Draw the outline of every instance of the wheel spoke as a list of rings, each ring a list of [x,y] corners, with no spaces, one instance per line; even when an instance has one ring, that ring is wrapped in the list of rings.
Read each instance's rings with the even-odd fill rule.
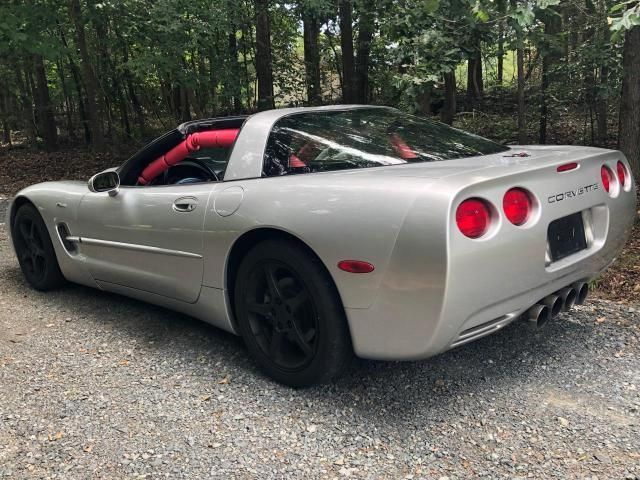
[[[303,337],[307,342],[311,342],[316,335],[316,330],[313,328],[309,329],[303,336]]]
[[[300,332],[298,328],[294,328],[291,332],[293,337],[292,339],[297,346],[301,349],[306,358],[313,354],[313,350],[312,347],[306,339],[306,335],[304,335]]]
[[[292,313],[297,312],[300,307],[306,303],[309,299],[309,295],[307,291],[303,288],[298,294],[291,298],[287,299],[285,303],[290,308]]]
[[[29,231],[29,237],[32,239],[34,239],[36,234],[35,223],[36,222],[31,222],[31,225]]]
[[[35,257],[45,259],[45,250],[38,246],[34,243],[32,246],[32,250]]]
[[[26,251],[21,254],[21,258],[22,262],[25,266],[27,268],[32,271],[35,270],[35,265],[34,260],[32,256],[29,251]]]
[[[29,231],[26,225],[24,221],[20,223],[18,227],[23,240],[27,242],[30,238]]]
[[[269,346],[269,353],[272,359],[276,362],[281,359],[282,355],[282,348],[284,336],[284,332],[280,331],[274,329]]]
[[[45,269],[45,261],[44,257],[35,256],[33,257],[34,273],[40,273],[44,271]]]
[[[252,313],[259,315],[263,317],[269,317],[271,310],[271,306],[268,304],[264,304],[253,302],[247,302],[247,310]]]
[[[269,292],[273,300],[277,298],[281,298],[282,296],[278,285],[278,281],[276,275],[275,276],[276,271],[275,267],[271,265],[267,265],[264,269],[266,279]]]

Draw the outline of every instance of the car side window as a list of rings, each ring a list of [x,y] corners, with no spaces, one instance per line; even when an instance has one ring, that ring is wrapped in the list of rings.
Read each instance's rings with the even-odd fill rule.
[[[177,144],[162,152],[152,160],[142,164],[140,168],[136,183],[137,186],[151,186],[204,183],[222,181],[232,146],[240,129],[213,129],[193,133],[180,140]]]

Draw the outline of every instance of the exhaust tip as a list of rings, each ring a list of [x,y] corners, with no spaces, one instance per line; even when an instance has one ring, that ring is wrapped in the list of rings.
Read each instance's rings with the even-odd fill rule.
[[[575,284],[574,287],[577,293],[576,294],[575,304],[578,305],[582,305],[585,301],[589,293],[589,285],[586,283],[578,283],[580,284]]]
[[[576,301],[577,295],[577,291],[573,288],[566,288],[559,291],[558,295],[562,300],[563,306],[562,310],[567,311],[571,309],[574,305]]]
[[[561,297],[556,295],[549,295],[540,302],[545,305],[549,308],[550,317],[553,318],[555,317],[562,311],[564,303]]]
[[[534,325],[538,328],[542,327],[550,320],[551,316],[551,312],[549,308],[545,305],[540,304],[536,304],[530,308],[527,312],[527,319],[529,323]]]

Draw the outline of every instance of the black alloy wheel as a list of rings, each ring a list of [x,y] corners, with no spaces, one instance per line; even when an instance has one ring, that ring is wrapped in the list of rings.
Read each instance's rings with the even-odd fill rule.
[[[343,309],[333,281],[320,261],[295,242],[280,240],[266,240],[250,251],[241,263],[236,280],[235,295],[236,316],[239,329],[250,352],[264,372],[276,380],[287,385],[298,387],[324,382],[336,377],[347,365],[352,355],[352,347]]]
[[[43,220],[38,211],[30,204],[25,204],[18,209],[15,217],[12,230],[13,242],[21,269],[28,283],[36,289],[41,290],[49,290],[59,287],[66,282],[60,270],[52,243]]]
[[[299,371],[309,364],[315,355],[317,347],[318,320],[317,309],[307,287],[287,265],[273,260],[266,260],[255,265],[251,272],[246,290],[245,300],[251,332],[265,355],[269,356],[278,367],[288,371]]]

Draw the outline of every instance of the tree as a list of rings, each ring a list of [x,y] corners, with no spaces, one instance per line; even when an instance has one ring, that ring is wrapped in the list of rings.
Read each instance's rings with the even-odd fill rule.
[[[556,35],[561,31],[561,18],[559,14],[551,8],[547,8],[539,14],[544,24],[544,29],[543,40],[540,46],[542,53],[542,65],[541,74],[540,97],[539,139],[539,143],[543,144],[547,143],[547,127],[549,114],[547,93],[552,76],[553,65],[558,58],[560,53],[558,48]]]
[[[320,60],[319,42],[320,30],[320,24],[317,12],[310,9],[303,9],[302,17],[303,21],[303,39],[304,49],[305,79],[307,94],[307,103],[310,105],[318,105],[322,103],[321,83]]]
[[[89,54],[84,26],[85,23],[82,17],[82,12],[79,0],[69,0],[69,8],[70,16],[73,22],[77,47],[80,55],[81,61],[83,81],[87,96],[86,98],[88,123],[90,127],[91,138],[91,142],[96,149],[102,149],[104,146],[104,139],[102,127],[102,106],[98,97],[99,85],[92,66],[92,60]]]
[[[622,94],[621,94],[619,126],[619,147],[626,156],[636,178],[640,180],[640,26],[635,26],[626,32],[624,44]]]
[[[262,110],[274,108],[273,78],[272,65],[271,44],[269,20],[269,0],[255,0],[256,18],[256,72],[258,84],[258,109]]]
[[[359,0],[358,7],[359,18],[358,25],[357,48],[355,71],[355,86],[354,99],[357,103],[364,104],[369,103],[369,64],[372,40],[375,26],[374,13],[374,8],[375,4],[373,0]]]
[[[32,57],[32,63],[35,76],[35,101],[37,116],[41,129],[44,141],[45,148],[48,152],[55,150],[57,146],[57,133],[52,104],[51,104],[44,62],[42,55],[34,54]]]
[[[481,40],[478,32],[474,32],[471,46],[472,50],[467,63],[467,98],[469,109],[473,109],[475,102],[483,96],[484,92],[483,72],[482,63],[482,53]]]
[[[355,91],[356,87],[355,80],[355,67],[353,37],[353,7],[352,0],[339,0],[339,12],[340,40],[342,56],[342,77],[343,103],[354,103],[356,100]]]

